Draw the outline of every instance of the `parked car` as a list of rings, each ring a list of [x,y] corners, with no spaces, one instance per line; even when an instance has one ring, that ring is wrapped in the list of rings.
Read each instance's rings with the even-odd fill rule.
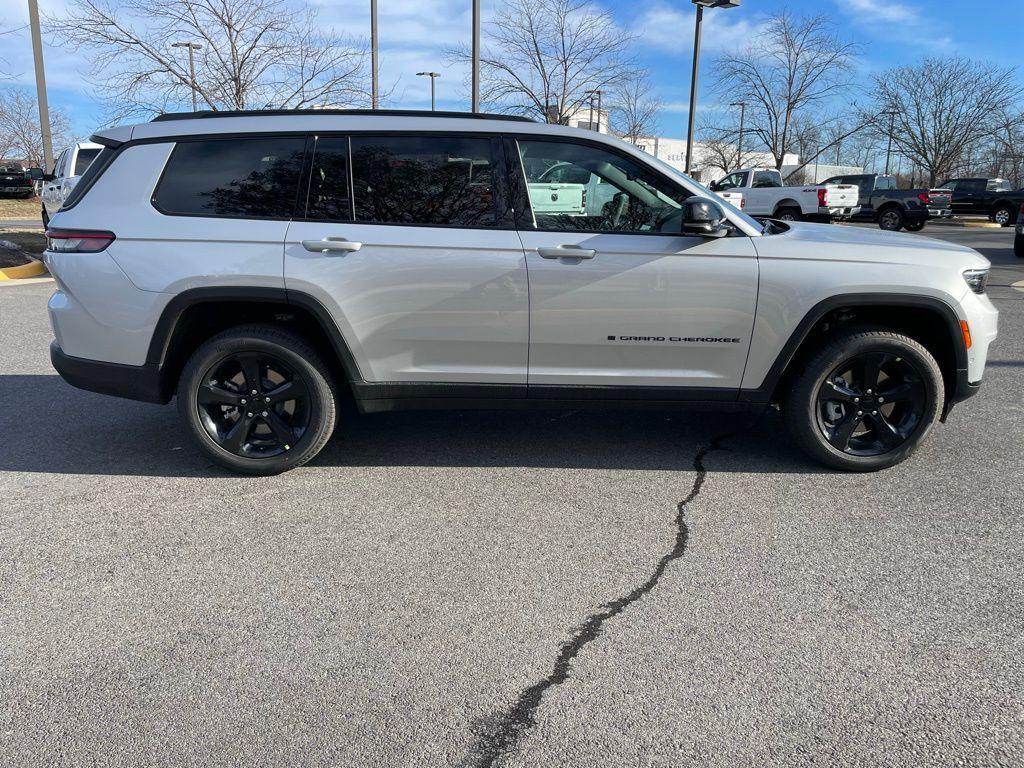
[[[989,261],[965,246],[874,231],[752,219],[658,158],[606,134],[494,115],[377,111],[313,110],[168,114],[146,124],[104,130],[93,138],[105,147],[50,224],[45,261],[57,283],[48,307],[55,334],[50,359],[67,382],[84,389],[163,404],[177,396],[178,410],[200,449],[213,460],[242,473],[273,474],[308,462],[324,447],[340,417],[339,399],[351,397],[364,413],[410,408],[513,408],[592,405],[764,409],[777,402],[797,444],[825,465],[863,472],[904,461],[956,402],[978,391],[999,315],[985,293]],[[538,211],[532,205],[527,171],[558,163],[589,171],[614,188],[613,204],[581,216]],[[126,410],[124,430],[143,412]]]
[[[44,176],[41,194],[42,208],[41,214],[44,226],[48,225],[49,220],[61,207],[90,164],[103,147],[92,142],[79,142],[62,151],[56,160],[50,173]]]
[[[986,215],[992,221],[1005,227],[1014,226],[1021,205],[1024,201],[1024,191],[1013,191],[1011,183],[1003,179],[975,178],[949,179],[940,186],[952,189],[952,210],[954,215]]]
[[[1017,220],[1015,231],[1014,252],[1016,257],[1020,258],[1024,258],[1024,204],[1022,204]]]
[[[30,170],[20,165],[1,165],[0,170],[0,197],[17,198],[28,198],[34,195],[34,182]]]
[[[853,220],[876,222],[881,229],[892,231],[903,229],[910,231],[921,231],[930,218],[944,218],[951,215],[950,201],[951,189],[923,189],[899,190],[895,177],[877,174],[853,174],[832,177],[823,184],[852,184],[857,186],[860,211],[853,216]]]
[[[859,211],[858,191],[856,186],[851,184],[839,185],[835,184],[788,187],[784,186],[782,175],[778,170],[771,168],[751,168],[737,171],[712,184],[710,188],[715,192],[738,191],[743,194],[745,212],[753,216],[771,217],[786,221],[796,221],[805,220],[827,222],[849,219]]]

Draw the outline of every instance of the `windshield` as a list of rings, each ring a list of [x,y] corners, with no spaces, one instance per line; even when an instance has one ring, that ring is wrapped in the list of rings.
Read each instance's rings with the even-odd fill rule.
[[[740,219],[746,224],[760,232],[764,232],[764,225],[730,204],[703,185],[659,158],[649,158],[663,170],[667,171],[675,177],[684,181],[687,187],[694,190],[696,195],[703,196],[719,200],[721,205],[731,214]]]

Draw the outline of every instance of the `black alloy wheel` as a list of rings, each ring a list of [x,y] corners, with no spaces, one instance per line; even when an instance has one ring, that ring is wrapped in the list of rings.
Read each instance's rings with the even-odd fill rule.
[[[904,445],[922,423],[927,407],[927,392],[920,372],[906,358],[892,353],[871,351],[844,361],[830,372],[817,393],[817,425],[829,443],[837,450],[850,455],[870,457],[883,455]]]
[[[839,330],[811,357],[799,365],[781,402],[783,421],[800,448],[817,461],[827,466],[848,471],[874,471],[900,464],[924,442],[939,419],[946,398],[943,374],[934,356],[917,340],[893,330],[871,327],[852,327],[846,330]]]
[[[905,218],[902,212],[896,207],[884,209],[878,216],[878,225],[882,230],[891,231],[898,231],[904,227]]]
[[[333,378],[316,351],[303,338],[287,328],[270,325],[248,325],[229,329],[198,346],[185,365],[177,387],[178,411],[202,451],[215,462],[239,473],[262,475],[275,475],[308,462],[324,448],[335,429],[338,398]]]
[[[209,435],[219,446],[235,455],[247,458],[266,458],[278,456],[292,448],[302,437],[309,425],[310,415],[308,387],[300,374],[282,361],[268,354],[257,352],[242,352],[230,355],[218,361],[203,374],[197,396],[197,406],[200,420]]]
[[[918,232],[923,230],[926,224],[926,220],[923,219],[915,221],[908,221],[904,223],[904,227],[907,231],[912,232]]]

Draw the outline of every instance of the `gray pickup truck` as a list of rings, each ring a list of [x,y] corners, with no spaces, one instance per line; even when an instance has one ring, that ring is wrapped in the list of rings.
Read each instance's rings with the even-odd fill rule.
[[[828,184],[852,184],[858,186],[860,211],[853,216],[853,220],[876,222],[882,230],[896,231],[903,229],[910,231],[921,231],[930,218],[943,218],[952,215],[951,206],[952,191],[948,189],[919,189],[899,190],[894,176],[876,174],[859,174],[832,177],[823,183]]]

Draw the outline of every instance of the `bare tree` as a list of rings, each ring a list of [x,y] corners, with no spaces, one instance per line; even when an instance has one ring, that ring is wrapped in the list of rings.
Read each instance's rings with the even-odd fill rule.
[[[62,43],[93,53],[92,78],[119,117],[160,112],[189,102],[193,87],[204,107],[214,110],[229,109],[290,108],[367,103],[366,82],[367,50],[361,41],[339,36],[318,24],[313,9],[298,12],[284,0],[124,0],[115,6],[100,0],[76,0],[63,16],[49,17],[47,26]],[[203,47],[196,51],[194,83],[185,51],[170,47],[175,41],[192,41]]]
[[[971,152],[985,144],[1001,131],[1001,117],[1019,107],[1022,91],[1014,68],[957,57],[944,59],[927,58],[911,66],[894,67],[874,77],[876,99],[873,111],[878,116],[873,122],[874,132],[888,139],[888,118],[881,113],[894,113],[893,146],[928,173],[931,186],[953,172]]]
[[[646,71],[637,71],[634,76],[616,85],[609,94],[610,122],[611,132],[635,145],[639,139],[653,137],[657,131],[657,116],[662,106],[661,100],[653,94]]]
[[[792,151],[796,140],[795,129],[802,116],[811,119],[812,113],[850,84],[854,56],[860,48],[857,44],[843,40],[833,33],[826,16],[798,17],[784,12],[769,19],[763,32],[743,51],[721,55],[716,62],[715,90],[729,101],[744,101],[747,105],[747,130],[775,159],[776,167],[781,170],[786,154]]]
[[[634,37],[617,27],[611,15],[586,0],[510,0],[488,25],[481,55],[481,97],[486,104],[538,118],[551,123],[565,124],[589,102],[591,91],[609,91],[620,83],[633,79],[636,67],[628,51]],[[449,51],[448,56],[452,61],[470,62],[470,51],[464,46]]]
[[[0,92],[0,158],[25,160],[32,166],[42,167],[44,162],[42,136],[40,128],[38,106],[35,96],[29,90],[9,85]],[[51,134],[54,146],[62,148],[74,140],[68,119],[61,111],[51,108],[50,112]]]

